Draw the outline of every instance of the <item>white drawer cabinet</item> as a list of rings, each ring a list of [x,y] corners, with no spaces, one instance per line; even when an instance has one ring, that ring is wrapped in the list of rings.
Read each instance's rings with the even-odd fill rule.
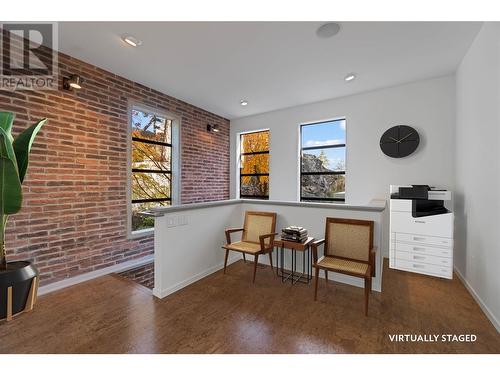
[[[440,257],[429,255],[420,254],[408,252],[398,251],[396,249],[395,257],[396,259],[417,262],[434,265],[445,266],[452,266],[452,258]]]
[[[419,262],[411,261],[396,259],[395,262],[396,268],[403,270],[425,274],[441,277],[452,279],[452,269],[451,267],[435,265],[427,264]]]
[[[402,242],[420,245],[425,245],[445,247],[452,247],[453,240],[450,238],[431,236],[418,234],[402,233],[395,233],[397,243],[398,242]]]
[[[436,215],[417,217],[412,217],[412,201],[404,199],[390,199],[390,235],[389,264],[391,268],[451,279],[453,275],[453,236],[454,216],[452,212]],[[451,199],[451,193],[443,194],[443,199]]]
[[[395,242],[394,245],[394,250],[399,251],[412,253],[414,254],[427,255],[439,257],[443,257],[452,258],[453,253],[451,248],[444,248],[426,245],[418,244],[412,243],[414,244]]]

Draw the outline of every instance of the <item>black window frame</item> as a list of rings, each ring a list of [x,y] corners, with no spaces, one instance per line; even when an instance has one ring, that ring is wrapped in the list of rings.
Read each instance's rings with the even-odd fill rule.
[[[172,140],[172,129],[174,120],[173,120],[167,116],[153,110],[133,106],[130,110],[130,129],[131,134],[130,139],[130,157],[131,163],[129,167],[131,172],[130,177],[130,203],[131,205],[139,203],[160,202],[169,202],[169,205],[172,205],[172,199],[173,175],[172,171],[173,163],[172,157],[173,153],[173,147],[172,143],[158,141],[139,137],[132,136],[134,130],[132,120],[132,111],[136,111],[153,115],[154,117],[158,117],[164,119],[166,123],[165,126],[167,126],[167,122],[170,122],[169,130],[170,132],[170,140]],[[170,196],[166,197],[158,198],[134,199],[132,198],[133,192],[133,182],[135,173],[157,173],[167,175],[169,175],[170,187]],[[141,143],[157,145],[170,149],[170,161],[168,166],[168,170],[156,169],[133,168],[133,158],[132,153],[134,143]],[[143,230],[145,229],[134,230],[133,228],[129,228],[132,233]]]
[[[299,193],[301,202],[345,202],[345,198],[334,198],[312,197],[302,197],[302,176],[313,175],[344,175],[344,182],[345,180],[346,168],[342,171],[320,172],[303,172],[303,152],[309,150],[314,150],[335,148],[339,148],[344,147],[347,151],[346,143],[340,144],[316,146],[303,147],[302,142],[302,131],[304,127],[336,122],[341,121],[347,122],[345,118],[339,118],[335,119],[310,123],[302,124],[300,126],[300,166]]]
[[[247,152],[241,152],[242,146],[242,139],[245,135],[259,133],[268,133],[268,141],[269,139],[269,130],[258,130],[260,131],[255,131],[240,133],[239,154],[239,198],[246,199],[256,199],[269,200],[269,195],[248,195],[242,194],[242,177],[255,177],[267,176],[269,182],[269,173],[242,173],[243,166],[242,159],[241,161],[242,156],[249,156],[265,154],[270,155],[270,150],[265,151]],[[269,156],[268,158],[268,164],[269,162]],[[269,164],[268,166],[268,172],[269,170]]]

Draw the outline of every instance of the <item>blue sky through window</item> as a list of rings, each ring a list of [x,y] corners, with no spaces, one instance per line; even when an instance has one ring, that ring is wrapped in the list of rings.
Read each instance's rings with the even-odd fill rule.
[[[326,146],[340,144],[345,144],[346,137],[345,120],[338,120],[306,125],[302,126],[302,147],[311,147]],[[305,150],[302,152],[319,157],[321,153],[326,156],[327,160],[325,167],[332,170],[345,170],[345,147],[339,147],[337,148],[324,148],[312,150]]]

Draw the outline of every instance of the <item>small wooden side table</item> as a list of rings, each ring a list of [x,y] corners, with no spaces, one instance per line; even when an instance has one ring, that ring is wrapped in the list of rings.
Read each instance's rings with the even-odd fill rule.
[[[282,277],[282,283],[290,279],[293,284],[299,282],[308,284],[312,278],[312,256],[310,247],[315,238],[309,236],[305,242],[297,242],[285,240],[275,240],[274,244],[278,249],[276,256],[277,275]],[[285,272],[284,267],[284,249],[290,249],[292,252],[292,263],[291,272]],[[297,251],[302,253],[302,274],[297,274],[296,268],[297,262],[296,255]],[[278,257],[280,258],[281,262],[279,261]],[[307,267],[306,264],[306,259],[307,261]]]

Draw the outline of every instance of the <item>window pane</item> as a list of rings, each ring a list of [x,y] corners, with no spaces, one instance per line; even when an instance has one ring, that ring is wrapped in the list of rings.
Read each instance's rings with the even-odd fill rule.
[[[257,154],[253,155],[241,155],[241,169],[240,173],[246,174],[253,173],[269,173],[269,154]]]
[[[245,134],[241,134],[241,152],[243,153],[265,151],[269,151],[269,131],[258,132]]]
[[[339,120],[302,126],[301,130],[302,138],[302,147],[311,147],[331,145],[341,144],[345,144],[345,120]]]
[[[240,135],[240,151],[242,155],[240,156],[240,174],[269,174],[269,131],[253,132]],[[240,176],[240,196],[261,198],[268,197],[269,193],[269,175],[265,176]],[[243,155],[248,153],[257,153],[252,155]]]
[[[269,176],[242,176],[240,182],[240,196],[269,196]]]
[[[309,150],[304,150],[302,153],[302,172],[312,172],[345,171],[345,147],[339,147],[337,148],[332,148]]]
[[[161,206],[167,206],[171,203],[167,201],[165,202],[156,202],[140,203],[136,203],[132,204],[132,231],[144,229],[153,228],[154,226],[154,218],[152,217],[145,216],[138,214],[141,212],[146,211],[154,207]]]
[[[153,140],[166,143],[171,143],[171,120],[166,119],[153,113],[149,113],[134,109],[132,111],[132,136],[139,138]]]
[[[170,171],[171,163],[171,147],[151,144],[136,141],[132,141],[132,168],[150,169]]]
[[[132,200],[141,199],[167,198],[171,198],[171,188],[170,190],[171,183],[169,174],[159,173],[150,173],[132,172]]]
[[[304,200],[307,200],[307,197],[318,198],[334,198],[345,199],[345,175],[301,175],[301,195]]]

